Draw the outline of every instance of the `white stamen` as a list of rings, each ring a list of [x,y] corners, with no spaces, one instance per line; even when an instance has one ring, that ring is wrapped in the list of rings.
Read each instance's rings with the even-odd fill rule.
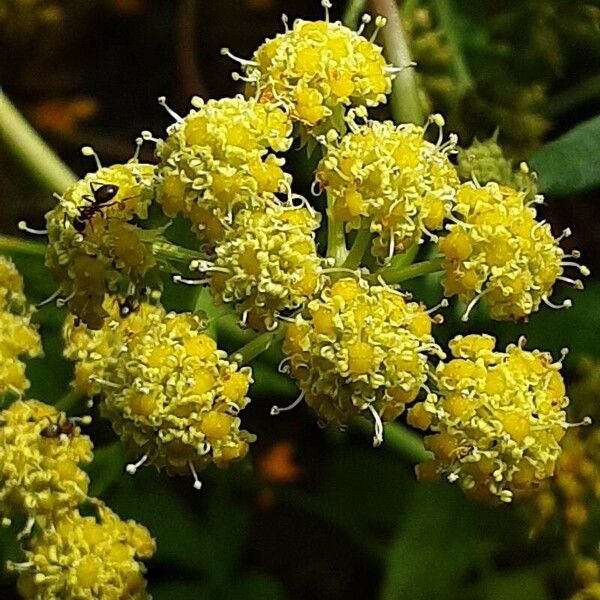
[[[362,35],[367,25],[371,22],[372,18],[370,14],[366,13],[362,15],[361,20],[361,24],[358,29],[357,32],[358,35]]]
[[[202,483],[199,478],[193,463],[189,462],[188,465],[189,467],[194,480],[194,484],[193,485],[194,489],[199,490],[202,488]]]
[[[556,279],[565,282],[571,285],[576,289],[581,290],[585,289],[584,288],[583,282],[579,279],[575,280],[574,279],[562,276],[560,276]]]
[[[368,404],[367,409],[371,412],[374,422],[374,428],[373,447],[379,447],[383,442],[383,424],[379,415],[375,409],[372,404]]]
[[[324,8],[325,12],[325,19],[328,23],[330,18],[329,10],[332,6],[331,0],[321,0],[322,7]]]
[[[62,290],[58,289],[50,296],[36,305],[36,308],[40,308],[50,303],[60,296]]]
[[[46,229],[40,230],[42,229],[36,229],[28,227],[28,226],[24,220],[22,220],[18,222],[17,226],[19,230],[26,232],[33,235],[47,235],[48,231]]]
[[[582,275],[586,277],[590,275],[590,271],[589,268],[584,265],[581,265],[577,263],[569,261],[561,262],[561,266],[566,267],[572,267],[577,268]]]
[[[141,132],[141,136],[144,141],[150,141],[156,143],[159,141],[159,140],[153,136],[152,132],[148,131],[149,130],[145,130]]]
[[[571,299],[567,299],[563,301],[560,305],[551,302],[547,296],[542,296],[542,301],[549,307],[553,309],[559,310],[564,308],[568,309],[572,307],[572,301]]]
[[[445,298],[438,303],[438,304],[433,307],[428,309],[426,312],[428,315],[440,309],[442,309],[448,307],[449,303],[449,301]]]
[[[230,49],[226,47],[222,47],[220,51],[220,55],[226,56],[242,65],[257,66],[259,64],[250,60],[244,59],[235,55],[231,53]]]
[[[71,294],[66,297],[56,299],[56,306],[60,308],[66,305],[75,295],[75,291],[74,290]]]
[[[290,31],[289,30],[289,20],[288,16],[284,13],[281,15],[281,19],[284,26],[286,32]]]
[[[561,234],[557,239],[557,242],[559,242],[566,238],[570,237],[572,234],[572,232],[570,228],[565,228]]]
[[[81,151],[82,155],[88,157],[92,157],[94,160],[99,171],[102,167],[102,165],[98,155],[91,146],[82,146]]]
[[[165,96],[160,96],[158,99],[158,103],[167,111],[169,115],[173,117],[177,122],[181,122],[183,121],[182,117],[167,105]]]
[[[137,137],[135,140],[136,148],[133,156],[132,159],[133,162],[138,162],[141,149],[143,145],[144,141],[142,137]]]
[[[137,462],[133,463],[127,464],[125,469],[126,471],[129,475],[134,475],[137,471],[147,460],[149,455],[146,452]]]
[[[271,407],[270,415],[273,416],[279,415],[282,412],[293,410],[297,406],[303,401],[304,397],[304,392],[301,392],[299,396],[290,404],[284,407],[280,407],[275,405]]]
[[[461,319],[463,322],[467,322],[472,311],[481,298],[487,293],[487,289],[474,297],[469,303]]]
[[[172,277],[172,281],[175,283],[179,283],[192,286],[202,285],[206,283],[206,280],[202,279],[193,279],[185,278],[175,273]]]

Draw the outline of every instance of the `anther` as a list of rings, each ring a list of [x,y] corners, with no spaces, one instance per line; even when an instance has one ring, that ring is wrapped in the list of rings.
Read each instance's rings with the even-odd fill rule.
[[[357,32],[358,35],[362,35],[367,25],[371,22],[372,18],[370,14],[366,13],[362,15],[361,20],[361,24],[358,29]]]
[[[283,412],[292,410],[296,407],[303,401],[304,397],[304,392],[301,392],[299,396],[290,404],[284,407],[280,407],[275,405],[271,407],[270,414],[272,416],[276,416]]]
[[[570,299],[566,299],[561,303],[563,304],[556,304],[550,301],[548,297],[546,296],[542,296],[542,301],[549,307],[553,309],[559,310],[564,308],[568,309],[572,307],[572,300]]]
[[[102,165],[98,155],[91,146],[82,146],[81,151],[82,155],[86,157],[92,157],[94,160],[99,171],[102,167]]]
[[[47,235],[48,231],[44,228],[43,230],[39,229],[30,228],[24,220],[22,220],[18,222],[17,226],[19,230],[26,232],[33,235]]]
[[[144,141],[150,141],[155,143],[159,140],[153,136],[152,132],[148,131],[149,130],[145,130],[141,132],[141,136]]]
[[[134,475],[141,466],[147,461],[148,457],[148,453],[145,453],[137,462],[133,463],[127,464],[125,469],[128,474],[130,475]]]
[[[183,121],[182,117],[179,115],[172,109],[167,105],[166,98],[165,96],[160,96],[158,99],[158,103],[167,111],[169,115],[173,117],[176,121],[181,122]]]
[[[194,481],[193,485],[194,489],[199,490],[202,488],[202,483],[199,478],[197,474],[196,470],[192,462],[189,462],[188,465],[190,469],[190,471],[193,477]]]
[[[431,308],[426,311],[426,314],[431,314],[436,311],[440,309],[442,309],[448,307],[449,303],[448,299],[444,298],[438,304]]]

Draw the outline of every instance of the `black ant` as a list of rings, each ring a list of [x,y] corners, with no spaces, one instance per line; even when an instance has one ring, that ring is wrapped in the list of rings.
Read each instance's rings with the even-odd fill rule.
[[[52,422],[41,430],[40,435],[45,438],[58,438],[63,434],[68,436],[72,435],[75,429],[75,425],[71,419],[67,418],[61,421],[59,416],[59,418],[56,422]]]
[[[119,191],[119,186],[112,184],[102,184],[96,187],[90,182],[90,188],[93,195],[84,195],[83,199],[89,202],[89,206],[84,206],[79,208],[79,215],[74,218],[72,223],[77,232],[83,233],[87,222],[96,214],[101,213],[102,209],[115,203],[111,203]]]

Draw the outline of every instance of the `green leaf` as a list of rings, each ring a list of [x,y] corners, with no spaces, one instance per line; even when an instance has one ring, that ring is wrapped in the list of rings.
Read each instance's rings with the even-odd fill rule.
[[[380,600],[425,600],[431,598],[442,600],[457,597],[457,590],[467,571],[475,565],[478,558],[475,542],[474,509],[464,498],[458,489],[443,485],[435,486],[422,485],[415,488],[388,554]]]
[[[600,115],[580,124],[558,139],[544,146],[534,153],[530,160],[530,164],[538,174],[541,191],[550,196],[563,196],[580,193],[600,187],[600,154],[597,149],[600,145]]]
[[[545,586],[542,574],[532,569],[527,569],[494,576],[487,579],[482,587],[482,597],[486,600],[548,600],[549,596]]]

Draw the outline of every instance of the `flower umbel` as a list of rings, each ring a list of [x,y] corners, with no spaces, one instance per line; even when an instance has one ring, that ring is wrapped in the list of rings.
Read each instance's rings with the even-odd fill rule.
[[[61,412],[50,406],[35,400],[18,400],[0,414],[0,515],[10,518],[20,513],[29,517],[53,517],[75,507],[86,499],[89,477],[79,466],[92,461],[92,444],[89,438],[81,434],[80,429]]]
[[[386,94],[390,94],[393,75],[396,69],[386,64],[380,47],[338,22],[323,21],[309,22],[297,19],[291,28],[262,44],[249,61],[236,59],[225,48],[224,53],[239,61],[245,76],[243,80],[248,82],[248,95],[254,95],[262,102],[274,103],[285,108],[295,122],[299,123],[305,132],[323,132],[333,126],[344,130],[343,116],[349,106],[374,106],[386,102]],[[376,24],[378,29],[385,24],[385,19],[377,19]]]
[[[492,182],[481,188],[471,182],[462,185],[456,197],[456,222],[447,226],[450,233],[439,242],[439,249],[443,253],[445,274],[443,285],[446,296],[457,295],[462,301],[470,303],[464,319],[478,300],[484,296],[492,318],[503,320],[519,320],[538,310],[542,301],[556,309],[549,299],[554,285],[558,279],[574,284],[576,288],[583,288],[582,282],[562,277],[564,267],[573,266],[584,275],[590,274],[587,268],[566,260],[571,257],[578,258],[578,251],[567,257],[559,245],[559,240],[552,235],[549,225],[536,220],[536,211],[526,200],[524,193]],[[566,307],[571,305],[570,299],[562,305]]]
[[[158,199],[166,215],[173,217],[181,213],[191,220],[194,230],[209,248],[222,237],[225,225],[231,224],[234,210],[241,207],[261,209],[267,200],[273,200],[276,192],[288,192],[292,178],[282,170],[285,161],[272,153],[288,150],[291,145],[291,123],[285,112],[274,106],[238,96],[204,102],[197,97],[192,100],[194,111],[170,127],[168,138],[158,141],[157,154],[161,162],[159,166],[160,180]]]
[[[420,479],[433,480],[444,474],[451,482],[457,481],[464,491],[473,499],[494,499],[510,503],[514,497],[525,496],[536,490],[544,480],[553,475],[561,449],[559,443],[568,427],[564,409],[568,403],[563,380],[560,374],[561,362],[553,362],[549,354],[537,350],[525,351],[522,340],[518,345],[509,345],[504,352],[494,350],[496,340],[488,335],[456,336],[450,343],[453,359],[439,364],[436,370],[437,395],[432,394],[425,401],[414,406],[409,412],[408,421],[412,426],[433,431],[426,439],[426,447],[434,453],[435,460],[423,463],[416,469]]]
[[[441,228],[450,211],[459,181],[456,173],[447,156],[455,142],[433,144],[424,139],[425,128],[411,124],[395,125],[390,121],[353,125],[352,131],[339,139],[329,135],[326,139],[326,152],[318,167],[316,176],[321,188],[326,190],[330,203],[331,219],[344,223],[347,229],[369,228],[375,235],[372,251],[379,259],[387,260],[423,240],[424,235],[437,240],[432,232]]]
[[[99,328],[106,314],[102,307],[105,293],[119,293],[126,296],[139,292],[147,283],[156,262],[152,252],[152,242],[158,238],[161,232],[142,229],[134,223],[147,218],[148,207],[154,195],[153,178],[155,166],[138,163],[136,159],[125,164],[102,168],[78,181],[62,195],[57,206],[46,215],[49,242],[45,261],[60,285],[61,303],[68,303],[69,309],[91,328]]]
[[[20,397],[29,386],[25,373],[25,365],[22,361],[21,357],[35,357],[42,354],[41,340],[35,327],[30,322],[32,310],[28,305],[23,290],[23,281],[14,264],[10,259],[0,255],[0,400],[9,393]]]
[[[135,456],[140,459],[127,469],[132,474],[143,463],[152,464],[172,474],[191,474],[196,478],[196,472],[212,462],[221,468],[246,455],[255,436],[240,429],[239,411],[250,402],[246,395],[252,379],[250,367],[239,368],[236,364],[227,360],[225,353],[217,349],[216,342],[201,331],[201,323],[197,317],[188,313],[168,313],[161,307],[143,303],[131,316],[124,318],[115,315],[97,332],[73,326],[72,321],[65,326],[66,356],[77,359],[85,373],[92,372],[93,386],[87,390],[102,395],[101,411],[111,422],[114,429]]]
[[[232,227],[228,229],[223,239],[216,247],[214,265],[196,264],[199,269],[206,267],[209,272],[212,292],[219,301],[235,303],[236,312],[242,316],[242,322],[257,330],[269,329],[275,326],[280,312],[296,309],[310,299],[321,286],[323,274],[322,259],[317,255],[314,233],[319,224],[320,215],[305,207],[285,207],[274,205],[260,211],[241,210],[236,216]]]
[[[427,377],[427,358],[429,354],[443,354],[431,335],[432,319],[422,305],[409,301],[406,297],[390,288],[378,285],[371,286],[362,279],[344,278],[325,288],[319,297],[309,303],[305,314],[298,315],[293,323],[288,326],[283,348],[289,362],[289,370],[303,394],[306,401],[323,421],[344,424],[352,417],[359,414],[374,418],[376,425],[376,443],[381,443],[380,421],[393,421],[424,387]]]
[[[83,516],[76,510],[65,514],[30,540],[25,549],[26,563],[9,563],[9,568],[19,573],[18,589],[24,599],[49,600],[57,598],[68,600],[92,599],[113,600],[143,600],[152,598],[146,590],[145,568],[141,560],[150,558],[155,550],[155,542],[146,528],[132,520],[124,521],[100,502],[96,501],[97,516]]]

